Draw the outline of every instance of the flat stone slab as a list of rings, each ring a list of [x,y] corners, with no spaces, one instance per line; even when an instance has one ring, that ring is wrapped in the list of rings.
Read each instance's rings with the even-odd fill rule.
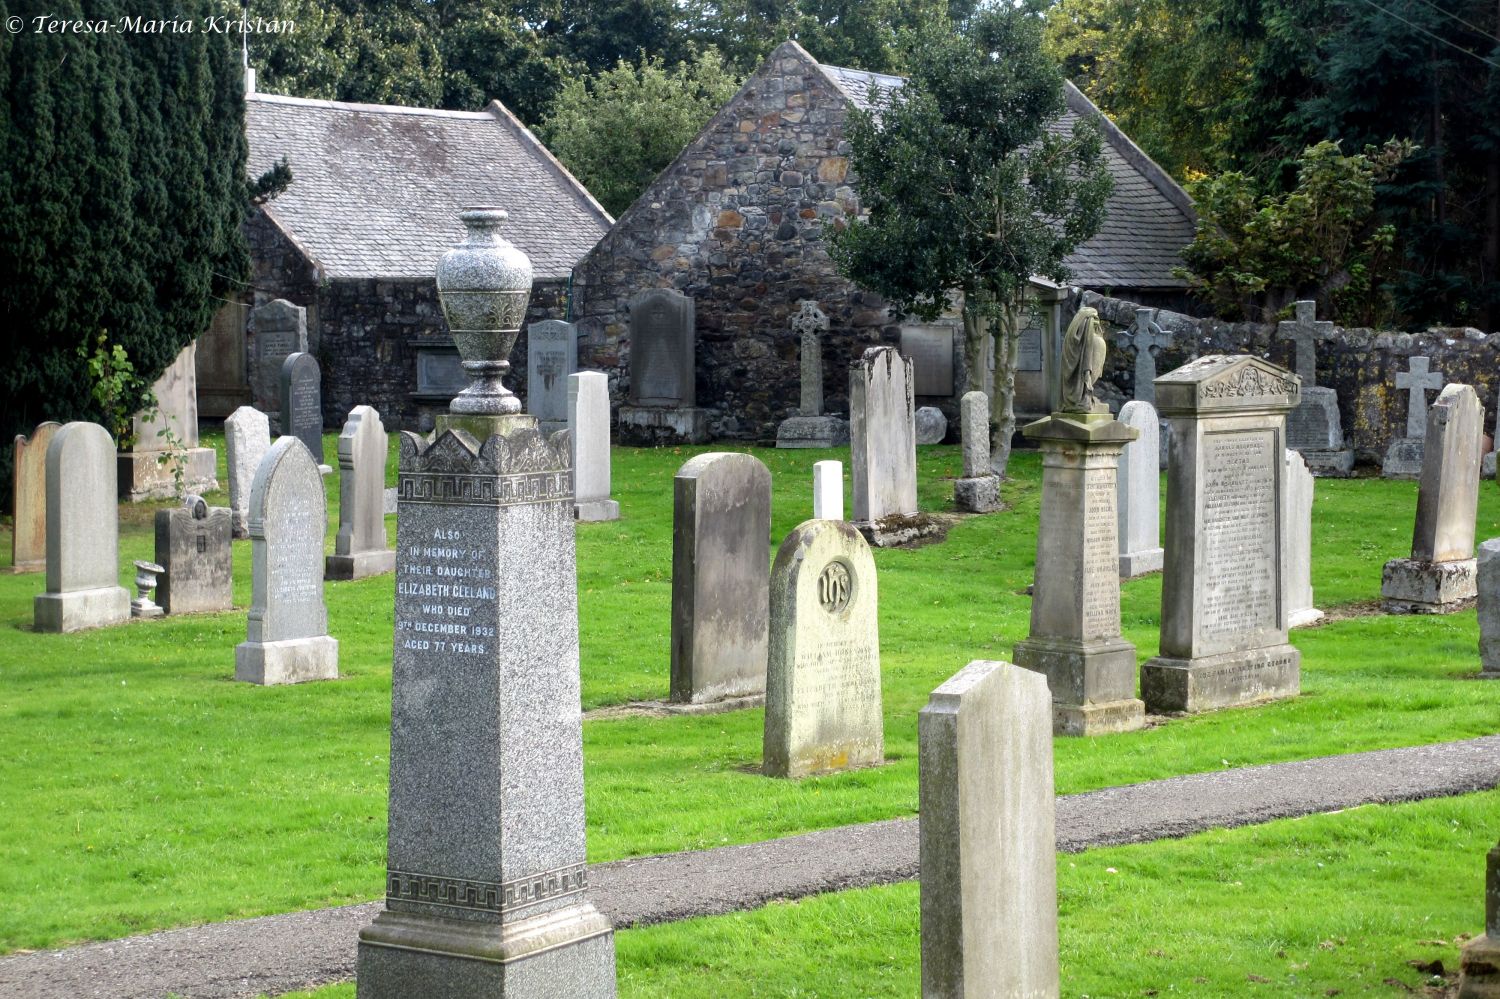
[[[1213,828],[1230,828],[1368,804],[1387,804],[1477,792],[1500,786],[1499,735],[1456,742],[1210,772],[1062,797],[1057,802],[1058,850],[1070,853],[1094,847],[1181,837]],[[348,979],[353,976],[356,934],[385,904],[378,902],[211,924],[0,959],[0,995],[24,995],[31,999],[155,999],[172,992],[200,999],[231,999],[303,989]],[[758,843],[590,865],[590,895],[618,929],[752,909],[776,900],[913,879],[917,876],[918,822],[910,817],[839,828]]]

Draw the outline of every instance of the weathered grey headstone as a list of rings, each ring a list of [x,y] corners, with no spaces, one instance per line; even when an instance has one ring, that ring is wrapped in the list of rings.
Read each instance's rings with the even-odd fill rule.
[[[1418,500],[1410,558],[1391,560],[1384,565],[1382,584],[1383,604],[1388,613],[1449,613],[1466,608],[1478,593],[1474,553],[1483,411],[1473,387],[1454,383],[1445,387],[1428,413]]]
[[[1500,844],[1488,851],[1484,889],[1485,933],[1465,943],[1460,958],[1460,979],[1457,999],[1500,999]]]
[[[325,574],[327,579],[352,580],[387,573],[395,568],[395,552],[387,548],[384,514],[384,483],[388,444],[387,435],[378,412],[373,407],[362,405],[352,409],[338,439],[340,485],[339,526],[335,541],[335,552],[326,558]]]
[[[359,933],[357,977],[359,999],[502,996],[506,999],[612,999],[616,992],[612,928],[588,898],[572,473],[565,437],[542,438],[530,416],[495,417],[497,434],[482,443],[461,429],[441,432],[433,442],[408,433],[401,438],[385,910]]]
[[[155,600],[169,614],[229,611],[232,607],[232,556],[231,511],[227,508],[212,508],[200,497],[191,494],[182,506],[157,511],[155,515],[155,562],[165,570],[157,585]]]
[[[1479,647],[1482,677],[1500,680],[1500,537],[1483,542],[1478,548],[1477,589],[1478,620],[1480,635]]]
[[[1500,461],[1500,391],[1496,392],[1496,415],[1494,427],[1491,436],[1493,450],[1485,454],[1482,460],[1481,474],[1485,478],[1497,478],[1497,461]]]
[[[1157,379],[1158,408],[1171,421],[1160,653],[1141,668],[1141,688],[1147,709],[1154,713],[1193,712],[1295,695],[1300,690],[1300,652],[1288,643],[1284,587],[1282,498],[1285,490],[1285,416],[1300,399],[1300,383],[1293,374],[1254,356],[1208,355]]]
[[[127,590],[118,585],[119,571],[116,453],[114,441],[104,428],[92,423],[70,422],[54,432],[46,453],[46,591],[34,597],[34,629],[46,632],[69,632],[121,623],[129,619],[131,598]]]
[[[590,371],[569,375],[567,409],[568,426],[572,435],[572,452],[576,489],[575,515],[577,520],[587,522],[619,520],[621,507],[611,497],[610,407],[607,375]]]
[[[845,419],[823,414],[823,384],[822,337],[829,329],[829,320],[812,300],[802,300],[790,326],[799,339],[800,381],[800,405],[798,414],[783,420],[778,426],[776,447],[783,448],[833,447],[848,444],[850,427]]]
[[[1409,359],[1409,371],[1396,374],[1397,389],[1408,391],[1408,415],[1405,435],[1392,441],[1388,447],[1382,466],[1382,476],[1390,478],[1414,478],[1420,475],[1423,467],[1424,441],[1427,428],[1427,415],[1426,392],[1440,390],[1445,386],[1441,373],[1430,371],[1430,357],[1412,355]]]
[[[295,437],[302,441],[318,466],[325,465],[322,435],[323,423],[320,368],[316,359],[309,353],[296,353],[288,356],[283,363],[280,381],[280,435]]]
[[[926,999],[1055,999],[1060,991],[1051,702],[1045,677],[1003,662],[974,661],[935,690],[919,715],[919,839],[922,996]]]
[[[46,516],[47,500],[46,477],[46,451],[61,423],[48,421],[37,426],[29,439],[21,434],[14,438],[13,493],[12,574],[44,571],[46,567]]]
[[[388,515],[398,513],[398,491],[396,487],[388,487],[383,492],[383,512]]]
[[[1119,578],[1132,579],[1161,569],[1163,564],[1160,529],[1159,429],[1158,415],[1152,403],[1136,399],[1121,407],[1119,421],[1138,430],[1138,436],[1125,445],[1120,455],[1117,482],[1117,499],[1119,555]]]
[[[196,364],[196,346],[195,342],[188,344],[154,382],[151,390],[155,408],[134,415],[132,422],[132,441],[129,451],[121,451],[118,457],[120,497],[133,502],[173,496],[179,489],[177,470],[180,464],[182,491],[196,493],[217,489],[216,473],[217,457],[213,449],[199,446]]]
[[[843,463],[839,461],[825,460],[814,463],[814,510],[813,515],[814,519],[843,521],[844,517]]]
[[[622,444],[705,443],[709,436],[705,411],[696,406],[696,328],[694,300],[674,290],[657,288],[639,294],[630,302],[629,385],[627,404],[618,411]]]
[[[890,347],[868,348],[860,360],[850,366],[851,431],[851,473],[853,481],[853,521],[871,543],[881,547],[920,537],[917,520],[915,405],[912,387],[912,362]]]
[[[1000,508],[999,478],[995,475],[990,462],[989,400],[985,392],[971,391],[963,395],[960,406],[963,475],[954,482],[954,497],[956,506],[961,510],[978,513],[992,512]]]
[[[710,452],[693,457],[680,468],[674,480],[671,658],[671,701],[700,703],[764,694],[768,649],[769,551],[771,476],[765,465],[749,454]]]
[[[557,320],[545,320],[527,326],[528,373],[527,378],[527,411],[538,418],[540,431],[548,434],[568,427],[569,379],[578,369],[577,349],[578,327],[574,324]]]
[[[1155,320],[1159,310],[1151,308],[1136,308],[1135,321],[1129,330],[1117,334],[1117,340],[1122,346],[1129,345],[1134,350],[1134,399],[1154,405],[1155,398],[1156,359],[1152,351],[1170,346],[1171,338]]]
[[[249,529],[252,546],[252,604],[248,616],[247,640],[235,649],[235,680],[268,685],[337,678],[338,642],[327,634],[327,613],[323,591],[324,569],[323,552],[326,515],[324,487],[317,464],[298,437],[283,436],[270,446],[254,477],[249,510]]]
[[[252,334],[252,356],[249,377],[254,405],[263,411],[280,413],[280,376],[283,363],[289,354],[309,351],[306,317],[306,309],[279,299],[253,309],[249,317]]]
[[[269,420],[265,414],[249,406],[241,406],[225,419],[225,441],[233,535],[236,539],[248,537],[248,517],[249,499],[254,477],[261,461],[270,445]]]
[[[902,326],[900,333],[900,352],[912,365],[912,386],[915,395],[930,397],[952,397],[955,389],[954,353],[955,331],[951,324],[917,324]]]
[[[1286,451],[1286,473],[1284,497],[1285,577],[1283,590],[1287,604],[1288,628],[1302,627],[1315,623],[1324,617],[1323,612],[1315,607],[1311,579],[1311,532],[1314,495],[1314,477],[1301,454],[1292,448]]]
[[[762,768],[767,776],[792,777],[883,763],[883,729],[875,564],[861,533],[843,521],[809,520],[796,527],[781,546],[770,575],[770,649],[767,676]]]
[[[1107,409],[1093,413],[1059,412],[1024,427],[1024,436],[1038,442],[1043,454],[1043,481],[1029,637],[1014,646],[1015,664],[1046,675],[1052,693],[1054,732],[1080,736],[1135,730],[1144,726],[1144,705],[1136,696],[1136,647],[1122,638],[1120,618],[1118,515],[1116,510],[1118,461],[1122,448],[1137,437],[1134,429],[1112,418]]]
[[[1301,382],[1302,400],[1288,416],[1287,433],[1289,447],[1301,453],[1313,475],[1345,478],[1352,472],[1354,456],[1352,450],[1345,448],[1336,392],[1332,389],[1316,386],[1316,342],[1333,334],[1333,322],[1316,321],[1316,302],[1304,299],[1295,303],[1296,320],[1279,322],[1277,338],[1295,342],[1295,368]]]
[[[926,445],[941,444],[947,432],[947,418],[937,407],[922,407],[917,409],[914,417],[915,425],[916,443]]]

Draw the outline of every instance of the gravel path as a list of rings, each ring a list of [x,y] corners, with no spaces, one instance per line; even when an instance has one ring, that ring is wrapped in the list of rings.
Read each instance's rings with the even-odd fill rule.
[[[1058,850],[1072,853],[1091,847],[1178,837],[1216,827],[1233,827],[1371,803],[1390,803],[1466,793],[1500,786],[1500,735],[1471,740],[1197,774],[1058,798]],[[304,988],[352,978],[357,930],[373,918],[382,903],[373,903],[213,924],[0,959],[0,996],[34,999],[157,999],[169,993],[196,999],[225,999]],[[621,928],[755,908],[773,900],[911,879],[917,876],[918,821],[899,819],[833,829],[759,843],[600,864],[590,868],[592,899]]]

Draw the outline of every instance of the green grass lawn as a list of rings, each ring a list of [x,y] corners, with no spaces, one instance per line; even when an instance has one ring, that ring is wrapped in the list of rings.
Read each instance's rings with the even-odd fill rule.
[[[67,636],[31,633],[31,597],[44,587],[41,575],[0,576],[0,866],[0,950],[51,946],[184,924],[370,899],[383,889],[393,576],[327,586],[331,633],[340,641],[341,681],[265,689],[232,682],[234,645],[244,640],[250,546],[236,543],[236,612],[180,617]],[[756,840],[840,824],[912,814],[916,807],[916,715],[931,689],[973,658],[1004,658],[1027,631],[1040,473],[1036,454],[1017,454],[1005,493],[1010,512],[962,520],[944,543],[913,551],[877,551],[888,766],[794,783],[760,778],[761,710],[698,718],[590,720],[585,726],[590,858],[598,860]],[[1125,735],[1057,742],[1057,783],[1062,793],[1224,767],[1463,738],[1500,731],[1500,685],[1467,680],[1477,669],[1477,624],[1473,611],[1441,618],[1361,616],[1292,634],[1303,653],[1303,697],[1262,708],[1220,712]],[[586,708],[665,696],[668,687],[671,477],[698,448],[614,451],[615,483],[624,519],[578,528],[583,694]],[[1414,483],[1319,480],[1314,511],[1314,584],[1319,607],[1330,608],[1376,599],[1383,561],[1408,554],[1416,491]],[[811,463],[843,452],[756,450],[773,472],[773,535],[777,541],[811,513]],[[1124,585],[1123,622],[1143,661],[1155,653],[1160,581],[1152,576]],[[923,509],[948,509],[960,460],[957,447],[919,448]],[[128,584],[130,559],[152,557],[151,507],[122,508],[121,581]],[[1500,489],[1483,484],[1478,536],[1500,535]],[[338,484],[328,479],[331,526]]]

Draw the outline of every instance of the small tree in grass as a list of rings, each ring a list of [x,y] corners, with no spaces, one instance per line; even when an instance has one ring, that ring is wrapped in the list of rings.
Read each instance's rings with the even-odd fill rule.
[[[1017,318],[1032,275],[1065,280],[1064,257],[1099,229],[1112,184],[1103,161],[1101,136],[1094,120],[1082,119],[1069,131],[1048,129],[1066,109],[1062,78],[1056,65],[1042,51],[1042,22],[1024,10],[1004,5],[979,12],[955,33],[945,26],[928,26],[914,36],[906,85],[877,94],[870,111],[852,110],[849,127],[853,167],[868,218],[835,235],[833,256],[845,277],[884,296],[896,311],[935,319],[955,295],[961,297],[969,387],[990,393],[994,433],[992,465],[1003,476],[1014,429],[1013,388],[1018,356]],[[991,383],[989,356],[995,357]]]

